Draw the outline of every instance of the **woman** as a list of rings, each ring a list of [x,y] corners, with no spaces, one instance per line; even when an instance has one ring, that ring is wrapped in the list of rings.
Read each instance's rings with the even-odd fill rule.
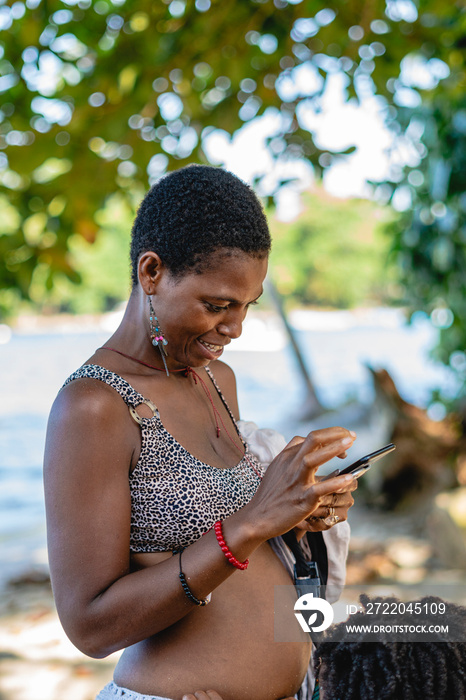
[[[268,542],[294,528],[299,538],[308,530],[323,530],[346,518],[355,481],[342,476],[317,483],[315,470],[334,456],[343,456],[357,436],[344,428],[331,428],[293,439],[265,471],[239,436],[234,420],[239,418],[233,371],[219,360],[225,346],[239,335],[248,308],[260,298],[271,242],[264,213],[252,190],[234,176],[215,167],[191,166],[160,179],[143,200],[133,227],[131,253],[133,287],[123,321],[113,336],[65,384],[52,407],[46,447],[45,480],[50,565],[56,604],[63,626],[75,646],[96,659],[125,648],[114,674],[114,680],[98,697],[181,699],[201,688],[200,697],[229,700],[275,700],[296,694],[305,676],[311,655],[310,643],[280,644],[273,640],[274,584],[291,585],[290,573]]]

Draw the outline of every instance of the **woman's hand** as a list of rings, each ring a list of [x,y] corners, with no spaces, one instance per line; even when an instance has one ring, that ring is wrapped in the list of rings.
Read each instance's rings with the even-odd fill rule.
[[[347,520],[349,510],[354,503],[352,492],[358,488],[358,482],[356,478],[348,485],[345,490],[340,492],[331,494],[323,498],[320,506],[315,510],[311,516],[301,522],[294,528],[298,539],[307,531],[315,532],[328,530],[339,522]],[[338,521],[332,524],[325,523],[324,521],[331,513],[338,517]],[[320,480],[317,476],[315,480]]]
[[[351,491],[356,487],[354,478],[350,475],[342,475],[320,481],[316,475],[317,468],[336,456],[343,455],[355,440],[356,434],[342,427],[334,427],[311,432],[306,438],[294,437],[286,447],[270,464],[260,486],[251,502],[242,509],[245,515],[251,515],[254,528],[267,539],[277,536],[299,525],[310,516],[326,517],[331,503],[337,495],[336,505],[340,510],[336,514],[343,519],[352,503]]]

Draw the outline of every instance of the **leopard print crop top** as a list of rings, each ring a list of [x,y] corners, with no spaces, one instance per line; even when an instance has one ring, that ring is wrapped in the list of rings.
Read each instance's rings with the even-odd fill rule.
[[[256,492],[260,480],[251,465],[262,475],[264,469],[250,451],[241,436],[233,416],[210,370],[206,366],[205,370],[226,408],[245,448],[245,455],[235,467],[219,468],[208,465],[191,455],[163,426],[156,406],[147,400],[120,376],[99,365],[84,365],[69,377],[63,386],[76,379],[87,378],[100,380],[115,389],[126,403],[133,418],[141,425],[141,450],[138,463],[128,477],[131,496],[131,516],[130,549],[134,552],[158,552],[184,548],[195,542],[218,520],[222,520],[237,511],[249,502]],[[152,418],[141,418],[134,409],[143,402],[153,408]]]

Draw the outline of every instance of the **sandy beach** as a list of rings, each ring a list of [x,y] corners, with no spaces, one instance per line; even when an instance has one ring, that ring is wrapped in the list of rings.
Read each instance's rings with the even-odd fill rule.
[[[0,617],[0,700],[69,700],[92,700],[103,685],[111,679],[117,655],[102,660],[94,660],[86,657],[77,650],[67,638],[60,625],[54,605],[50,583],[46,576],[35,577],[25,572],[23,577],[6,585],[1,592]]]

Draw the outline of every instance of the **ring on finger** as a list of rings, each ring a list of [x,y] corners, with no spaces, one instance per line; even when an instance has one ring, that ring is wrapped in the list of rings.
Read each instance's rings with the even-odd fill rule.
[[[330,527],[334,525],[339,522],[340,518],[339,517],[335,512],[335,508],[333,506],[329,506],[328,509],[328,513],[326,517],[322,518],[322,520],[326,525]]]

